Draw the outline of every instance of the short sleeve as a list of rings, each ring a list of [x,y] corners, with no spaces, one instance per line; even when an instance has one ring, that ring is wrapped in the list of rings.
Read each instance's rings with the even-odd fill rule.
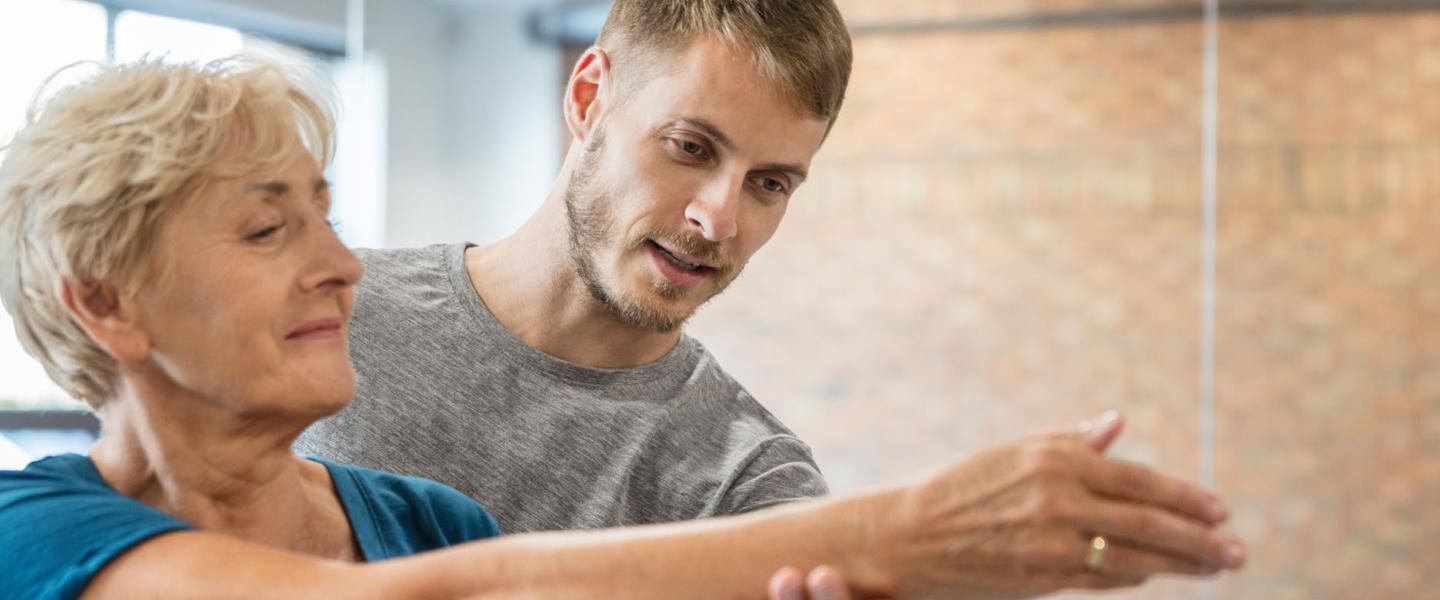
[[[94,577],[112,561],[136,546],[159,535],[193,528],[188,524],[104,486],[55,469],[36,468],[53,458],[32,465],[24,471],[0,471],[0,566],[0,587],[7,597],[45,599],[69,599],[78,597]]]
[[[428,486],[427,495],[431,509],[437,516],[437,526],[446,532],[447,546],[501,536],[501,530],[497,520],[480,504],[459,492],[442,484],[434,483]]]
[[[456,490],[434,481],[313,459],[329,469],[365,559],[371,562],[407,556],[501,535],[498,523],[481,505]]]
[[[829,488],[807,444],[791,435],[775,435],[759,443],[737,470],[730,486],[718,506],[716,515],[745,513],[781,504],[827,495]]]

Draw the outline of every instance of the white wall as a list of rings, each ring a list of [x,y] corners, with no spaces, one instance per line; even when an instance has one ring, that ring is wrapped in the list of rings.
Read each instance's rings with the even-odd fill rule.
[[[493,3],[461,10],[460,29],[448,77],[454,85],[453,108],[457,118],[452,143],[455,178],[454,203],[467,205],[468,239],[482,244],[505,236],[525,221],[547,195],[560,164],[562,120],[561,83],[569,65],[562,65],[559,50],[531,42],[524,31],[528,9],[515,3]]]
[[[448,79],[446,64],[453,60],[454,17],[450,7],[411,0],[367,0],[365,12],[366,61],[382,61],[386,75],[386,108],[387,126],[385,212],[385,246],[408,246],[465,237],[469,217],[456,213],[454,195],[456,175],[452,166],[450,146],[454,118],[452,96],[453,83]]]
[[[560,81],[569,65],[561,65],[559,50],[530,43],[525,29],[528,11],[549,1],[365,0],[365,61],[383,64],[386,114],[383,199],[384,209],[383,246],[398,247],[464,240],[485,243],[502,237],[522,223],[547,194],[560,163]],[[279,0],[222,0],[225,4],[331,27],[344,25],[346,0],[283,1]]]
[[[383,55],[389,75],[389,178],[385,244],[394,247],[463,240],[485,243],[503,237],[524,221],[546,195],[559,165],[560,89],[561,66],[558,50],[530,44],[525,31],[527,8],[514,3],[432,4],[401,0],[370,0],[367,4],[367,50]]]

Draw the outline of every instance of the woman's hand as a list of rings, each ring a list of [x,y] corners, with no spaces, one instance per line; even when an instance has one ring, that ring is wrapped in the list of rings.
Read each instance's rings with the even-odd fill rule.
[[[866,582],[871,571],[891,578],[891,584],[877,587],[900,596],[935,594],[1019,599],[1066,589],[1098,590],[1137,586],[1153,575],[1209,576],[1244,565],[1244,544],[1218,530],[1229,513],[1219,498],[1194,484],[1133,464],[1107,458],[1103,454],[1123,425],[1113,414],[1080,431],[1057,433],[986,449],[942,471],[919,485],[904,488],[880,509],[866,512],[886,516],[870,546],[883,549],[879,569],[861,563],[846,575],[854,582]]]

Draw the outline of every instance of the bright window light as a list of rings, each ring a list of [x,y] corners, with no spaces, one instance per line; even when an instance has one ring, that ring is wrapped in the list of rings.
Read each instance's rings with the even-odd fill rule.
[[[11,408],[51,407],[80,408],[79,404],[69,400],[67,395],[54,384],[37,361],[24,352],[14,334],[14,327],[9,314],[0,309],[0,409]]]
[[[0,2],[0,56],[8,57],[0,61],[0,133],[0,146],[7,144],[23,123],[25,111],[34,95],[44,81],[62,67],[81,61],[105,61],[106,18],[104,9],[96,4],[74,0],[29,0],[25,2]],[[58,78],[56,83],[73,80],[72,76]]]
[[[25,112],[42,83],[61,68],[82,61],[102,62],[105,58],[106,23],[105,9],[96,4],[74,0],[28,0],[24,2],[0,2],[0,56],[24,58],[0,60],[0,123],[0,146],[7,145],[24,122]],[[7,312],[0,308],[0,408],[77,407],[49,378],[39,364],[23,351],[14,335],[13,323]],[[63,73],[46,87],[52,90],[84,74],[86,69],[78,67]],[[4,454],[10,448],[0,447],[0,459]]]
[[[244,43],[242,34],[235,29],[186,20],[160,16],[134,11],[124,11],[117,16],[115,38],[115,61],[128,62],[147,56],[175,62],[207,62],[240,53]]]

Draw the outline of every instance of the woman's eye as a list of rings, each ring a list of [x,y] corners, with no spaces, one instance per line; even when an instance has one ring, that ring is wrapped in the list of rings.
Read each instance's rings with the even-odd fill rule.
[[[262,241],[271,237],[281,229],[282,229],[285,224],[281,223],[275,225],[269,226],[255,232],[247,236],[247,239],[254,241]]]

